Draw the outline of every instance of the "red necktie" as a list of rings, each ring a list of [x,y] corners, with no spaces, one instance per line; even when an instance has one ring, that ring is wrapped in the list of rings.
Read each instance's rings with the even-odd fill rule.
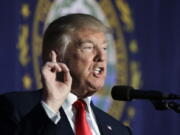
[[[91,130],[88,124],[86,117],[86,103],[82,100],[78,100],[72,105],[74,106],[76,110],[75,123],[75,127],[76,135],[92,135]]]

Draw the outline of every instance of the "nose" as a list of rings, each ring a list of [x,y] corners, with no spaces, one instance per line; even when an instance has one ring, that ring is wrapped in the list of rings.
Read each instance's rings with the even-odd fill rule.
[[[103,49],[105,48],[100,49],[99,47],[96,51],[95,58],[94,56],[94,61],[99,62],[104,62],[106,59],[106,50]]]

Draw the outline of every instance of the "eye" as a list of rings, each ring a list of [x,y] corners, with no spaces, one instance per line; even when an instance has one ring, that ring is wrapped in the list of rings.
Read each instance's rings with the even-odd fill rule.
[[[81,48],[84,50],[90,51],[94,49],[94,45],[90,43],[84,43]]]
[[[82,48],[85,49],[89,50],[93,49],[93,46],[86,46]]]
[[[107,46],[106,44],[103,48],[104,51],[107,51]]]

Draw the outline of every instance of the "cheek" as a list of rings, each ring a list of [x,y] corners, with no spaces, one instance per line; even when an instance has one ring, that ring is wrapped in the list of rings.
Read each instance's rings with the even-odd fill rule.
[[[68,60],[68,64],[71,71],[75,72],[75,74],[82,74],[87,72],[91,69],[92,59],[91,57],[85,56],[74,54],[70,60]]]
[[[78,59],[77,62],[76,67],[77,65],[77,67],[80,71],[82,73],[90,71],[92,63],[92,60],[90,58],[82,57]]]

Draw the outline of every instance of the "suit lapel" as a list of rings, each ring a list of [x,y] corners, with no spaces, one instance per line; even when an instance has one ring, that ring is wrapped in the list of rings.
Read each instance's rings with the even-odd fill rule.
[[[61,108],[60,107],[60,112],[61,120],[59,122],[57,126],[58,126],[57,134],[68,135],[74,135],[74,133],[72,129],[68,119],[63,109]]]
[[[109,124],[106,122],[104,122],[104,116],[103,118],[102,114],[97,107],[96,108],[92,102],[91,105],[91,106],[93,110],[96,120],[97,123],[100,131],[101,133],[101,135],[112,135],[112,128],[110,124],[109,122]]]

